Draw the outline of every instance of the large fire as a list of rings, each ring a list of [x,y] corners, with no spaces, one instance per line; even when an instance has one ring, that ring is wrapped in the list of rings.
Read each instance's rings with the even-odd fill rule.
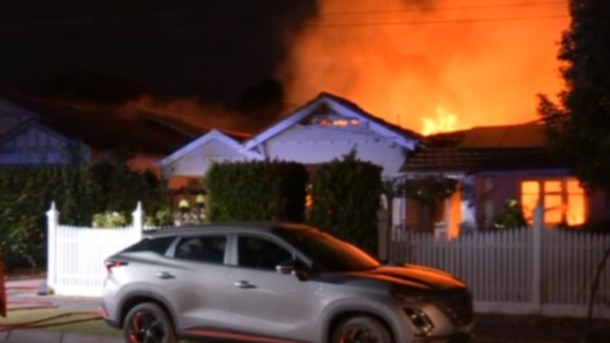
[[[286,88],[289,103],[304,103],[323,90],[348,98],[372,113],[404,127],[429,133],[452,129],[463,129],[470,126],[507,124],[529,121],[536,118],[536,93],[556,94],[562,85],[558,76],[559,63],[556,58],[561,33],[569,24],[567,1],[525,0],[517,1],[457,0],[319,0],[319,14],[295,37],[288,37],[291,44],[289,53],[278,74]],[[441,104],[456,118],[437,116],[437,104]],[[436,127],[429,132],[430,122]]]
[[[422,118],[423,127],[421,133],[424,135],[429,135],[435,133],[452,131],[456,130],[457,126],[457,115],[449,112],[442,107],[438,105],[436,113],[436,119],[427,117]]]

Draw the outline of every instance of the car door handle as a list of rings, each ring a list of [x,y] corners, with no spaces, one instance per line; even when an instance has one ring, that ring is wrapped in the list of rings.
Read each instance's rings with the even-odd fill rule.
[[[157,272],[156,277],[162,279],[171,279],[175,278],[175,276],[169,272],[165,271],[161,271],[163,272]]]
[[[240,281],[238,281],[234,282],[234,286],[240,288],[254,288],[255,286],[248,281],[242,280]]]

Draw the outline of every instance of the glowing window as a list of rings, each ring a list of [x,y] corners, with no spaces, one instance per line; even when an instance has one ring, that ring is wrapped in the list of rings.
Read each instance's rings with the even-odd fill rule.
[[[540,183],[537,181],[523,181],[521,184],[521,204],[525,218],[530,225],[533,221],[533,212],[539,200],[540,196]]]
[[[540,200],[544,210],[544,223],[553,225],[565,222],[570,225],[577,225],[585,223],[586,209],[586,193],[575,178],[564,179],[528,180],[521,182],[520,186],[521,194],[521,203],[526,220],[531,224],[533,221],[533,211]]]

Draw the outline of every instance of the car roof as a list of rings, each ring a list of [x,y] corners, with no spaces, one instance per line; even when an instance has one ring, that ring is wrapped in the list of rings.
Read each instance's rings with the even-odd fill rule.
[[[257,222],[227,222],[193,225],[163,228],[150,230],[144,232],[142,237],[155,238],[171,236],[176,236],[189,235],[206,232],[207,233],[225,233],[246,232],[250,233],[261,232],[270,232],[278,230],[284,230],[288,231],[299,230],[319,230],[306,224],[274,221],[259,221]]]

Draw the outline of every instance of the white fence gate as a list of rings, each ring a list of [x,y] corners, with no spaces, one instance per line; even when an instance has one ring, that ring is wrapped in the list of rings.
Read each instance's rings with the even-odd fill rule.
[[[104,260],[111,255],[124,248],[140,240],[143,228],[143,213],[140,202],[133,214],[133,226],[121,228],[94,228],[59,225],[59,213],[53,203],[47,213],[48,225],[47,270],[47,285],[57,294],[75,296],[100,296],[102,292],[103,281],[106,275]]]
[[[405,232],[390,241],[390,260],[425,265],[448,271],[468,283],[473,293],[475,311],[480,313],[539,314],[553,316],[586,317],[589,311],[589,303],[598,272],[598,267],[602,267],[593,301],[592,316],[600,318],[610,318],[610,259],[603,264],[606,251],[610,248],[610,235],[561,230],[553,228],[543,228],[541,224],[534,224],[532,228],[471,234],[450,241],[439,239],[430,234]],[[538,212],[536,223],[540,223],[542,216]]]

